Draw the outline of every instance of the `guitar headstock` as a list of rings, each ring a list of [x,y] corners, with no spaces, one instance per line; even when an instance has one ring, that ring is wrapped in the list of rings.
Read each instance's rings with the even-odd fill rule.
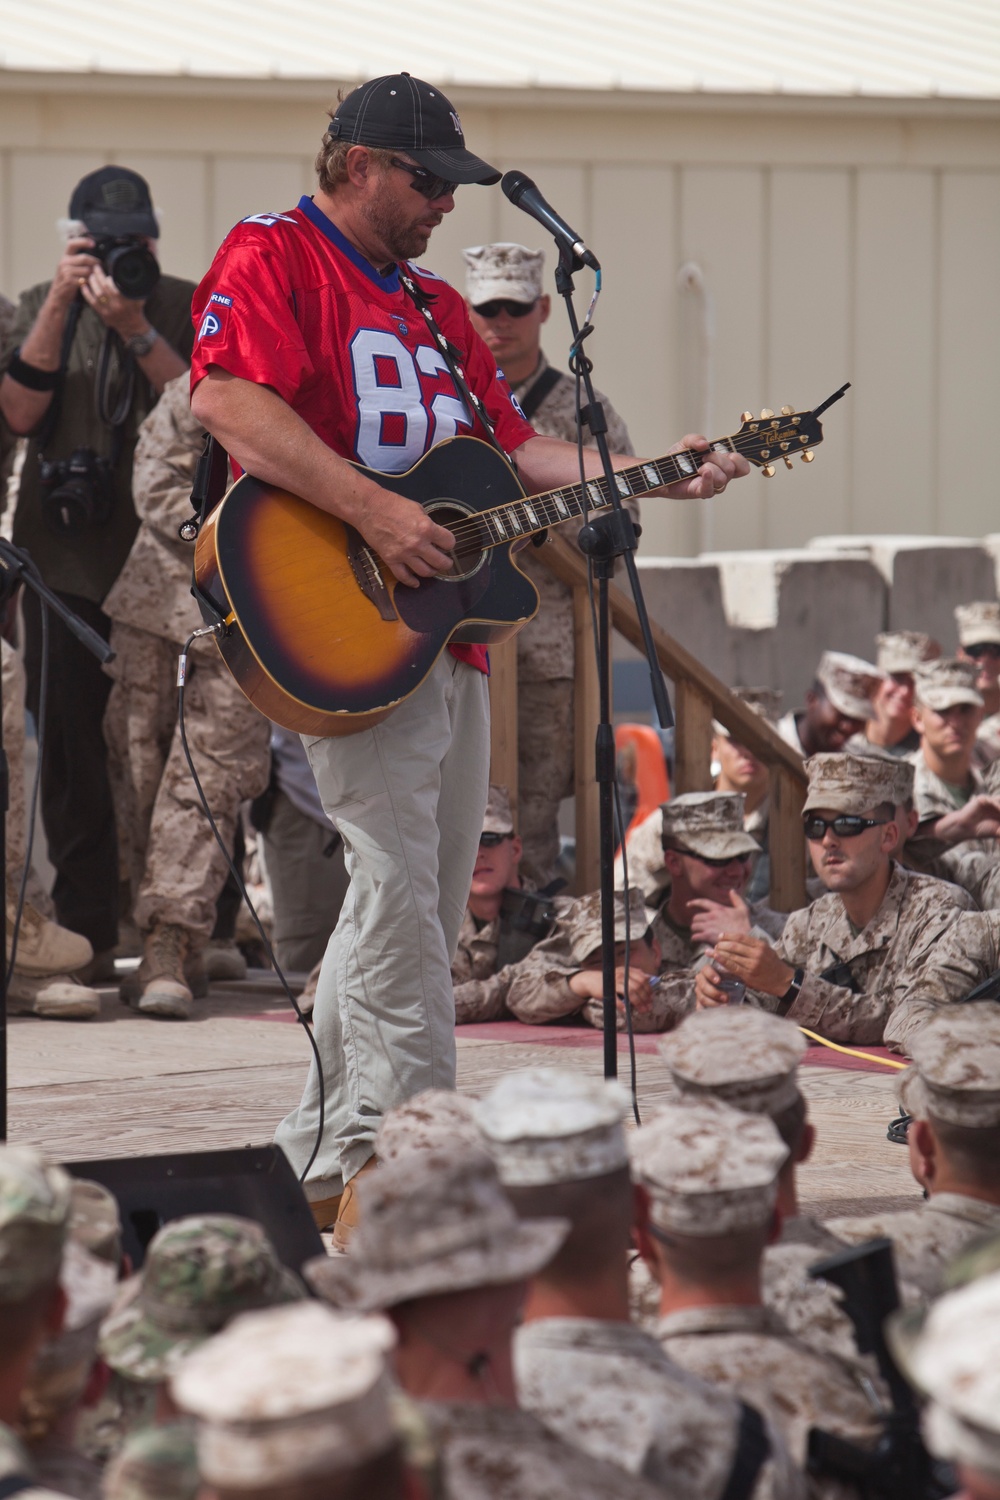
[[[797,453],[805,463],[812,462],[814,457],[813,448],[823,441],[822,426],[815,412],[797,412],[785,405],[777,416],[769,409],[762,410],[759,417],[755,417],[749,412],[742,413],[742,426],[733,439],[733,447],[768,477],[774,476],[776,463],[783,460],[789,469]]]

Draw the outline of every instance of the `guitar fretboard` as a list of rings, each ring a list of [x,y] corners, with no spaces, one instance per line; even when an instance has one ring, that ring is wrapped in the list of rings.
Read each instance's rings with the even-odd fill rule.
[[[612,500],[607,479],[603,476],[587,480],[585,484],[564,487],[533,496],[510,501],[492,509],[478,512],[474,521],[482,539],[497,544],[532,534],[592,511],[600,511],[611,507]],[[617,471],[614,480],[619,496],[626,499],[694,476],[711,451],[730,453],[736,451],[732,438],[715,440],[707,451],[684,450]]]

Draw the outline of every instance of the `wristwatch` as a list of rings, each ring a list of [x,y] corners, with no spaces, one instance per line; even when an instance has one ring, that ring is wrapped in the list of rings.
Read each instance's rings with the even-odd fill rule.
[[[128,353],[138,358],[143,358],[149,354],[160,336],[155,328],[150,327],[146,332],[132,335],[123,342]]]
[[[798,997],[804,981],[805,975],[804,969],[800,967],[795,969],[792,980],[788,988],[779,998],[777,1013],[782,1016],[786,1015],[792,1005]]]

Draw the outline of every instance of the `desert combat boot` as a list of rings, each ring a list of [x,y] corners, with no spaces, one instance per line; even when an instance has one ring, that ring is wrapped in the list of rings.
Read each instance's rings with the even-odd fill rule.
[[[191,935],[186,928],[176,925],[158,924],[145,937],[142,961],[134,975],[130,975],[122,985],[122,998],[133,1005],[143,1014],[175,1019],[188,1019],[192,1015],[194,994],[188,976],[191,964],[196,964],[201,955],[195,950]]]

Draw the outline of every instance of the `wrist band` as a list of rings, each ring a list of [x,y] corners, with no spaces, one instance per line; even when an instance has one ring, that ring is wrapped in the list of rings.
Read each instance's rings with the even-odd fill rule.
[[[6,372],[14,381],[31,390],[42,392],[53,392],[59,384],[60,374],[58,370],[44,370],[27,362],[20,357],[20,346],[13,353]]]
[[[792,980],[787,990],[779,998],[777,1014],[784,1016],[798,997],[804,981],[805,975],[804,969],[800,967],[795,969]]]

